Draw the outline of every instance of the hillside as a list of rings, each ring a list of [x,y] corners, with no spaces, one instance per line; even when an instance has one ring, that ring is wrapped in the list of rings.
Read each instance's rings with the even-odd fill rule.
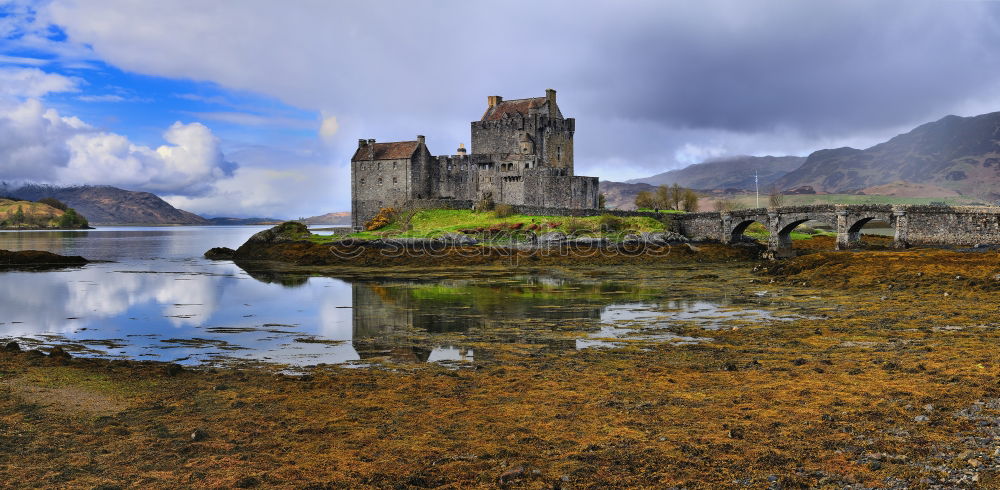
[[[629,183],[606,181],[599,181],[599,191],[605,195],[605,206],[609,209],[635,209],[635,199],[639,192],[644,191],[651,191],[655,189],[655,186],[644,183]]]
[[[65,203],[87,218],[93,224],[161,225],[166,224],[201,225],[210,224],[208,220],[192,213],[175,208],[152,193],[130,191],[108,186],[52,187],[54,186],[28,185],[17,189],[0,192],[13,197],[35,201],[47,197],[53,197]]]
[[[87,220],[81,217],[71,208],[65,211],[45,203],[0,198],[0,229],[86,229],[88,225]]]
[[[627,183],[644,183],[654,185],[671,185],[676,183],[683,187],[701,190],[728,189],[754,189],[754,173],[757,172],[760,187],[764,189],[780,178],[802,165],[806,158],[793,156],[765,156],[761,157],[747,156],[737,156],[711,160],[647,177],[627,181]]]
[[[349,225],[351,222],[351,216],[350,212],[343,211],[345,212],[333,212],[298,220],[305,224],[310,225]]]
[[[801,166],[778,180],[775,184],[784,189],[810,184],[819,192],[847,192],[904,181],[911,183],[930,184],[962,194],[991,199],[1000,198],[1000,112],[971,117],[947,116],[937,121],[925,124],[882,143],[863,150],[846,147],[837,149],[820,150],[811,154]]]

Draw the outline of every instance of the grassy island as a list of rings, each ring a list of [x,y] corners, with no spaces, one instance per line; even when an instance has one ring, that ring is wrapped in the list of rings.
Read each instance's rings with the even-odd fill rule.
[[[0,198],[0,229],[21,229],[25,230],[40,229],[89,229],[89,224],[86,218],[56,199],[48,198],[36,202],[4,198]]]

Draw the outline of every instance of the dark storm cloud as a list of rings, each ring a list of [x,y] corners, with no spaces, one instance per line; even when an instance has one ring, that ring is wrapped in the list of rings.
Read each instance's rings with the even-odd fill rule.
[[[468,138],[468,122],[483,113],[487,94],[514,98],[540,96],[545,88],[556,88],[565,113],[578,118],[577,160],[582,168],[615,179],[615,173],[659,171],[703,155],[807,152],[827,144],[870,143],[903,129],[950,113],[1000,111],[1000,39],[999,2],[899,0],[796,1],[750,0],[580,2],[576,1],[437,2],[297,3],[291,7],[268,2],[220,2],[207,9],[197,2],[170,4],[94,0],[77,9],[56,7],[54,16],[74,40],[85,42],[110,63],[141,73],[215,81],[223,86],[271,95],[296,106],[335,115],[340,123],[337,157],[346,161],[356,138],[411,139],[417,133],[426,134],[434,152],[446,153]]]

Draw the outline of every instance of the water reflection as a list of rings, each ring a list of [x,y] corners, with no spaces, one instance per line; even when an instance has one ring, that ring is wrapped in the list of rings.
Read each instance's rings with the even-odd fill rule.
[[[253,359],[293,365],[324,363],[369,363],[374,361],[468,363],[489,361],[513,345],[526,352],[570,350],[595,347],[613,347],[625,342],[695,342],[707,339],[673,334],[672,327],[694,323],[711,329],[731,321],[767,321],[777,319],[764,310],[734,305],[723,297],[702,294],[695,300],[681,298],[691,293],[675,286],[691,275],[687,270],[657,271],[656,280],[643,282],[604,271],[591,277],[541,273],[459,271],[427,277],[337,278],[298,276],[264,270],[246,271],[229,262],[213,262],[198,258],[203,251],[215,245],[237,246],[259,228],[140,229],[0,234],[0,249],[39,249],[118,262],[92,264],[80,269],[48,272],[0,272],[0,339],[14,338],[30,346],[58,344],[88,355],[194,363],[221,363],[236,359]]]

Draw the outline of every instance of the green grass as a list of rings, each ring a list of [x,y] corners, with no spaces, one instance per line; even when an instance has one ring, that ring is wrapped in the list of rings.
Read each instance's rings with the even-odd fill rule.
[[[583,217],[514,215],[500,218],[493,212],[477,212],[469,210],[450,210],[437,209],[416,211],[409,220],[410,230],[404,230],[404,217],[397,218],[395,222],[377,231],[356,233],[346,236],[352,238],[372,239],[384,236],[404,238],[431,238],[465,229],[488,228],[496,225],[522,223],[525,230],[532,224],[543,225],[539,232],[558,231],[567,232],[567,224],[572,221],[582,224],[585,229],[584,234],[595,233],[601,216]],[[639,232],[664,231],[664,223],[651,217],[622,217],[623,230]],[[314,236],[312,240],[324,242],[341,237]],[[558,224],[553,229],[549,224]]]
[[[752,223],[744,232],[743,234],[756,240],[765,242],[769,239],[770,234],[761,223]],[[816,229],[814,233],[806,233],[793,230],[789,235],[792,240],[803,240],[811,238],[815,236],[836,236],[835,232]]]

